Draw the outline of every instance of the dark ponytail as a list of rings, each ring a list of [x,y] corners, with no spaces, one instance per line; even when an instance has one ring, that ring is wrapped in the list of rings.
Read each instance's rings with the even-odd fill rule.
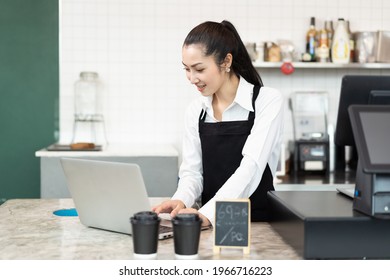
[[[254,85],[263,85],[260,77],[253,65],[250,57],[243,42],[242,41],[235,27],[228,21],[225,20],[220,23],[207,21],[201,24],[192,29],[186,38],[183,45],[202,44],[205,48],[205,55],[207,56],[214,55],[217,64],[219,65],[223,63],[228,53],[232,53],[233,60],[231,68],[235,74],[241,76],[248,82]]]

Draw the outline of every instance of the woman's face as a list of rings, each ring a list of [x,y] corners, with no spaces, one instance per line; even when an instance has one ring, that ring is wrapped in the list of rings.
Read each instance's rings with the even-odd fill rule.
[[[199,44],[192,44],[190,45],[185,45],[182,50],[182,61],[186,74],[188,80],[197,87],[198,91],[204,96],[210,96],[219,91],[223,84],[229,76],[225,71],[222,71],[220,66],[216,64],[215,60],[213,56],[204,56],[203,46]]]

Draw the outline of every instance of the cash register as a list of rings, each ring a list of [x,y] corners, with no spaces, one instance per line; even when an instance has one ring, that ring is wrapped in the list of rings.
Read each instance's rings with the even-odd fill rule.
[[[345,75],[342,80],[335,136],[335,144],[338,146],[351,146],[356,150],[357,156],[355,187],[353,191],[353,209],[371,216],[376,216],[385,214],[374,207],[379,207],[379,203],[385,203],[385,196],[390,195],[390,149],[389,145],[390,141],[390,131],[389,127],[390,123],[388,111],[390,107],[390,76],[385,76]]]
[[[390,105],[377,106],[367,105],[351,105],[348,109],[352,128],[358,154],[358,164],[356,172],[356,181],[353,205],[354,209],[368,215],[378,218],[390,219]]]

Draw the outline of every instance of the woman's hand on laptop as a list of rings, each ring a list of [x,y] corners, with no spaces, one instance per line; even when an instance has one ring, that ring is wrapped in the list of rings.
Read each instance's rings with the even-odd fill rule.
[[[170,213],[171,218],[178,214],[187,213],[194,213],[199,215],[199,216],[202,220],[202,226],[210,226],[211,224],[208,218],[199,212],[198,211],[197,209],[193,208],[186,208],[184,203],[180,200],[167,200],[156,206],[152,208],[152,211],[156,212],[157,214],[164,213]]]
[[[191,213],[198,214],[199,216],[202,220],[202,227],[207,227],[211,225],[211,224],[208,218],[199,212],[197,209],[193,208],[184,208],[186,209],[181,209],[178,214]]]
[[[167,200],[158,205],[153,207],[152,210],[158,214],[163,213],[170,213],[171,217],[172,217],[176,216],[179,212],[181,210],[187,207],[185,205],[181,200]]]

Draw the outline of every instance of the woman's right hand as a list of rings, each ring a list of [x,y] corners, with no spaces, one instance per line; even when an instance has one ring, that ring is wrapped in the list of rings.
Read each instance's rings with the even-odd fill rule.
[[[186,208],[185,204],[180,200],[167,200],[158,205],[153,207],[152,210],[158,214],[163,213],[170,213],[171,218],[172,217],[175,217],[179,212],[182,209]]]

